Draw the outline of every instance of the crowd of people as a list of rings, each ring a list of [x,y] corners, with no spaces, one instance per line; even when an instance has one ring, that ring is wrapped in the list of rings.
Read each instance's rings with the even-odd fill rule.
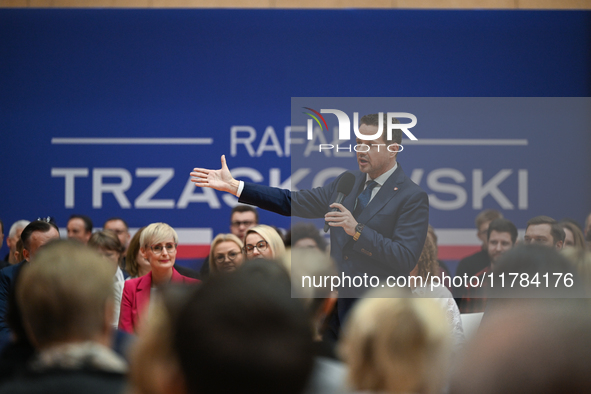
[[[150,223],[131,236],[126,222],[120,218],[109,219],[99,231],[94,231],[91,219],[83,215],[72,215],[67,225],[68,239],[60,240],[59,228],[51,218],[15,222],[7,233],[8,254],[0,274],[0,393],[74,392],[189,393],[269,392],[294,393],[423,393],[587,392],[591,386],[584,367],[590,357],[585,345],[591,340],[589,301],[591,214],[582,229],[570,219],[559,222],[543,215],[527,221],[524,239],[519,239],[516,225],[495,210],[485,210],[476,217],[476,231],[483,249],[459,262],[456,275],[479,278],[477,285],[431,287],[426,279],[441,276],[447,269],[438,261],[436,230],[430,228],[420,257],[409,277],[422,278],[424,282],[410,281],[408,287],[371,289],[365,298],[356,302],[336,341],[326,333],[338,296],[329,286],[298,287],[302,273],[324,276],[339,274],[327,251],[331,247],[313,224],[298,222],[285,235],[275,227],[259,223],[257,208],[239,204],[231,213],[229,233],[218,234],[212,241],[209,254],[200,273],[177,264],[178,234],[166,223]],[[533,276],[550,273],[551,285],[517,287],[502,293],[491,282],[502,273]],[[485,312],[477,335],[467,339],[463,331],[462,315]],[[570,283],[555,280],[557,274],[573,279]]]
[[[7,242],[10,250],[0,276],[0,393],[116,393],[125,391],[138,394],[277,393],[523,393],[591,392],[591,379],[587,371],[591,334],[590,305],[591,263],[590,258],[591,214],[582,231],[576,222],[537,215],[526,223],[514,223],[489,209],[476,217],[476,232],[482,243],[481,251],[461,261],[454,275],[438,258],[436,229],[429,227],[429,196],[407,176],[398,160],[404,124],[382,112],[361,117],[355,141],[368,149],[355,150],[359,171],[346,171],[324,186],[308,190],[291,191],[234,179],[223,155],[220,169],[194,168],[190,175],[195,185],[233,194],[240,204],[231,211],[230,232],[216,235],[199,273],[177,263],[178,233],[166,223],[147,223],[132,236],[124,219],[111,218],[95,233],[91,219],[83,215],[72,215],[67,224],[68,240],[60,240],[59,228],[51,218],[16,222],[10,229]],[[313,225],[296,223],[285,236],[275,227],[260,223],[255,206],[282,215],[324,219],[331,236],[329,244]],[[519,239],[517,227],[526,225],[524,239]],[[473,336],[475,322],[480,326]]]

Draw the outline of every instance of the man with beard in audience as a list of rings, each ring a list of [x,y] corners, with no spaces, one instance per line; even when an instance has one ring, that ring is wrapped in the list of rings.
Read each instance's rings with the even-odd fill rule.
[[[490,288],[490,274],[493,270],[495,264],[502,254],[514,247],[518,234],[516,226],[510,221],[506,219],[496,219],[491,222],[488,228],[487,235],[487,250],[491,264],[474,276],[478,278],[479,285],[473,286],[469,276],[466,286],[466,291],[461,303],[461,313],[470,313],[483,312],[487,303],[486,293]]]

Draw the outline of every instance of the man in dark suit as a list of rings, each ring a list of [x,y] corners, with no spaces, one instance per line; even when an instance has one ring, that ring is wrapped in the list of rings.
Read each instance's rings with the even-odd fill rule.
[[[31,222],[22,230],[21,237],[24,247],[23,253],[24,261],[0,270],[0,346],[3,350],[0,354],[0,384],[10,379],[23,370],[34,351],[32,345],[29,341],[21,318],[20,308],[16,304],[15,295],[17,280],[22,270],[38,252],[41,247],[50,241],[59,238],[59,231],[54,222],[44,219]]]
[[[239,181],[233,178],[222,155],[222,168],[218,170],[195,168],[191,175],[196,186],[213,188],[236,195],[241,203],[249,204],[284,215],[291,215],[308,218],[324,218],[331,225],[331,255],[337,263],[343,279],[339,290],[338,315],[341,323],[353,303],[369,286],[367,279],[361,287],[351,286],[345,278],[378,276],[382,285],[389,276],[407,276],[416,264],[423,248],[427,232],[429,207],[427,194],[406,176],[396,159],[402,138],[402,131],[395,128],[389,141],[385,132],[376,139],[368,141],[357,139],[357,144],[367,144],[369,150],[359,149],[357,156],[359,171],[354,173],[355,182],[352,191],[340,204],[334,203],[342,174],[331,183],[323,187],[295,192]],[[376,135],[379,129],[379,114],[365,115],[360,121],[359,132],[365,135]],[[338,212],[330,212],[330,208],[337,208]],[[384,113],[383,125],[387,125]]]
[[[10,330],[6,320],[8,308],[8,299],[10,295],[14,290],[15,283],[22,267],[30,261],[35,255],[41,246],[52,240],[60,237],[58,228],[54,223],[41,220],[36,220],[25,227],[21,234],[21,238],[24,248],[23,250],[24,260],[17,264],[5,268],[0,271],[0,336],[4,338],[10,336]]]

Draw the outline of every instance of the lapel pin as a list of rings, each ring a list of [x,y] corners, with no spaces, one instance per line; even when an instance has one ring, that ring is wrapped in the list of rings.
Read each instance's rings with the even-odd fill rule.
[[[398,189],[398,187],[396,187],[395,186],[394,191],[397,191]]]

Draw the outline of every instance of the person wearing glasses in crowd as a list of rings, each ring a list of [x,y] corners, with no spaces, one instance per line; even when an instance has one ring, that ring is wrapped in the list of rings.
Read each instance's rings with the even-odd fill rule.
[[[247,231],[254,226],[259,224],[259,218],[257,210],[255,207],[244,205],[238,205],[232,209],[231,215],[230,228],[230,232],[239,238],[243,241]]]
[[[259,223],[259,217],[257,209],[255,207],[246,205],[237,205],[232,209],[230,219],[230,233],[234,235],[243,241],[247,230],[251,228]],[[210,259],[208,255],[203,263],[199,272],[202,279],[206,279],[210,273]]]
[[[140,251],[144,258],[149,261],[151,269],[150,273],[144,276],[126,281],[123,290],[119,320],[119,329],[131,333],[136,332],[143,314],[150,303],[153,295],[158,293],[160,287],[170,282],[183,283],[199,283],[199,280],[183,276],[174,269],[178,242],[178,236],[175,230],[166,223],[152,223],[143,230],[140,237]]]
[[[209,257],[210,274],[215,275],[219,273],[233,272],[241,266],[244,260],[243,247],[243,243],[235,234],[219,234],[214,239],[211,245]]]
[[[244,249],[247,260],[258,258],[271,259],[281,259],[285,254],[285,248],[283,240],[277,231],[272,227],[265,225],[258,225],[246,231]]]

